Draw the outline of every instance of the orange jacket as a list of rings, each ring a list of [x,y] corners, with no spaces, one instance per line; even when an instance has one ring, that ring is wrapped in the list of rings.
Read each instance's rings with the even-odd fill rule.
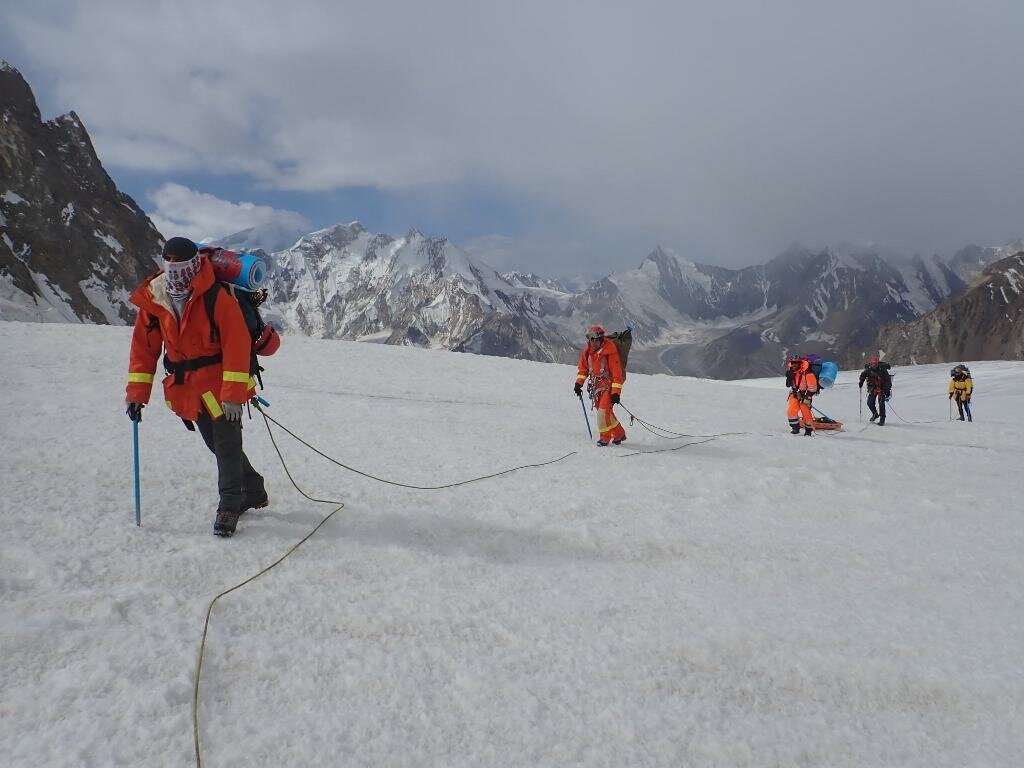
[[[810,370],[810,363],[804,359],[798,368],[794,371],[792,383],[792,389],[795,391],[812,395],[818,392],[818,383],[817,378],[814,373]]]
[[[592,350],[590,343],[581,351],[576,382],[580,384],[590,375],[593,385],[593,394],[595,398],[602,392],[610,388],[613,393],[620,393],[624,379],[622,368],[617,348],[611,340],[605,338],[602,345],[596,351]]]
[[[181,322],[175,315],[166,290],[164,272],[147,279],[130,297],[130,302],[139,308],[132,337],[126,398],[130,402],[148,403],[161,349],[172,363],[221,354],[221,361],[184,372],[182,376],[168,375],[163,379],[165,400],[169,408],[184,420],[196,420],[202,403],[214,419],[222,415],[221,401],[244,403],[255,394],[255,382],[250,375],[252,340],[239,304],[224,289],[218,292],[214,306],[214,314],[220,340],[211,340],[211,326],[203,298],[204,293],[213,286],[215,278],[211,264],[204,257],[199,273],[193,281],[192,292],[183,308]]]

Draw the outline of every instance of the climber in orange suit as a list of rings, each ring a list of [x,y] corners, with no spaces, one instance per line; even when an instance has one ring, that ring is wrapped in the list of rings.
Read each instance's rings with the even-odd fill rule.
[[[617,346],[610,340],[606,338],[603,328],[594,325],[587,332],[587,345],[581,352],[574,392],[581,396],[584,381],[590,376],[589,393],[596,411],[599,434],[597,445],[603,447],[611,442],[617,445],[624,441],[626,437],[625,430],[614,414],[613,405],[619,403],[624,377]]]
[[[814,430],[811,406],[812,399],[818,390],[817,378],[810,368],[810,362],[802,358],[791,357],[787,365],[786,382],[790,390],[787,415],[792,434],[800,434],[800,423],[802,418],[805,436],[812,436]]]

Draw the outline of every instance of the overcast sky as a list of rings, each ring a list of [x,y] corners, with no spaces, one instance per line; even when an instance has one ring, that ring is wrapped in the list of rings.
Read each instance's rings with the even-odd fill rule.
[[[371,230],[401,233],[412,227],[470,245],[496,265],[565,274],[633,266],[659,242],[697,261],[735,265],[763,262],[796,240],[815,245],[867,240],[914,252],[949,252],[966,243],[999,244],[1024,233],[1024,2],[1014,1],[689,2],[421,1],[363,3],[253,0],[189,2],[14,0],[4,5],[0,55],[26,74],[46,119],[73,109],[80,115],[108,172],[163,226],[230,229],[279,217],[316,228],[359,218]]]

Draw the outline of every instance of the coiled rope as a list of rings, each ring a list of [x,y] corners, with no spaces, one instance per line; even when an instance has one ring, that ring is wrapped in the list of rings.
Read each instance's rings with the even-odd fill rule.
[[[202,768],[199,729],[200,682],[213,607],[220,598],[254,581],[281,563],[307,541],[339,511],[345,506],[341,501],[315,498],[307,493],[297,484],[288,467],[270,426],[273,423],[299,442],[330,462],[362,476],[390,485],[417,490],[437,490],[455,487],[511,473],[521,469],[543,467],[559,462],[578,452],[572,451],[556,459],[539,463],[519,466],[482,476],[438,486],[420,486],[392,481],[372,475],[338,461],[311,445],[279,422],[268,415],[259,404],[253,403],[263,417],[273,446],[289,480],[299,494],[313,502],[338,505],[308,533],[274,562],[240,583],[216,595],[208,605],[199,649],[195,680],[192,712],[193,718],[194,748],[196,767]]]

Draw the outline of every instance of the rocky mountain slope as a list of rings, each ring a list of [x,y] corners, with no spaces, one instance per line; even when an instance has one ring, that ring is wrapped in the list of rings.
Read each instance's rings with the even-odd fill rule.
[[[0,62],[0,318],[64,322],[125,323],[131,315],[126,298],[143,277],[155,271],[154,257],[158,254],[163,240],[145,214],[128,195],[120,193],[101,165],[86,130],[74,111],[43,123],[32,91],[20,73],[8,64]]]
[[[1024,359],[1024,250],[987,267],[969,288],[938,307],[911,322],[886,326],[879,333],[877,344],[889,361],[904,364],[917,364],[963,360]]]

